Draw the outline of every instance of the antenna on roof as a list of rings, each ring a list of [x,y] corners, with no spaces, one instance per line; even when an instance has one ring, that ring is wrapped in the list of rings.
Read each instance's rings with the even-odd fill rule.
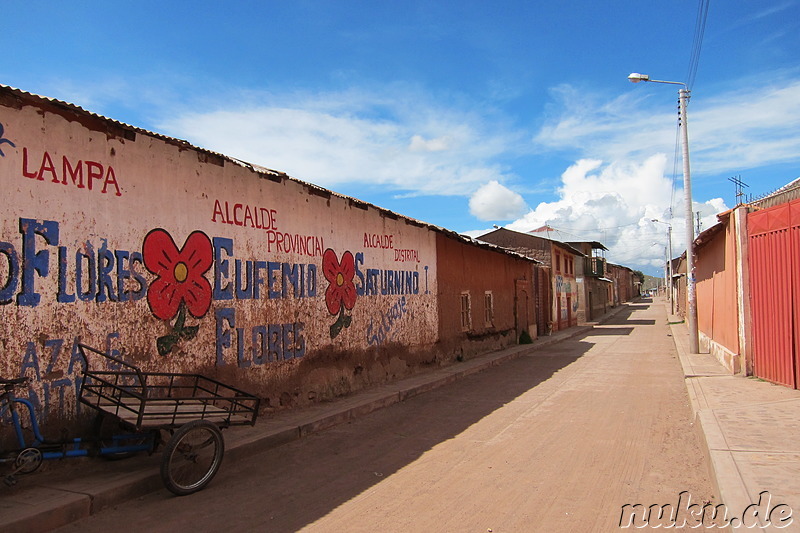
[[[742,198],[745,196],[743,192],[743,187],[749,187],[749,185],[742,181],[740,175],[738,176],[728,178],[735,186],[736,205],[742,204]]]

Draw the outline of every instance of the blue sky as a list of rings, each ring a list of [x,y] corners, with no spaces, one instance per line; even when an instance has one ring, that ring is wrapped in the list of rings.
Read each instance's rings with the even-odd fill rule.
[[[608,258],[658,276],[663,264],[667,227],[650,219],[668,220],[673,206],[674,252],[684,249],[681,163],[676,157],[677,86],[628,83],[627,74],[641,71],[661,80],[687,81],[699,7],[699,0],[663,2],[621,1],[506,2],[442,1],[235,1],[45,2],[9,0],[2,5],[0,83],[77,104],[93,112],[255,163],[448,229],[475,235],[495,224],[526,232],[547,223],[578,240],[601,240],[609,247]],[[800,176],[800,1],[711,0],[688,113],[694,201],[705,229],[713,224],[715,213],[736,205],[730,176],[741,176],[753,194],[764,194]]]

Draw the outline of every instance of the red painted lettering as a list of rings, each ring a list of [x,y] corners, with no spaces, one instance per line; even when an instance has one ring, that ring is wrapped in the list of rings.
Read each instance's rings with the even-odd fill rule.
[[[229,204],[226,200],[225,205],[226,223],[231,225],[234,223],[230,216],[229,208]]]
[[[215,202],[212,217],[212,222],[216,222],[217,220],[217,215],[218,215],[222,218],[221,222],[225,224],[225,219],[219,200],[215,200]]]
[[[393,249],[393,236],[385,234],[381,235],[375,234],[370,234],[364,233],[364,247],[368,248],[372,248]]]
[[[121,192],[119,188],[113,168],[114,167],[109,166],[107,170],[104,183],[103,188],[101,192],[105,194],[109,185],[113,185],[116,192],[115,193],[116,196],[121,196]]]
[[[48,151],[43,152],[39,168],[36,172],[29,171],[27,147],[23,147],[22,173],[24,177],[41,181],[45,181],[45,174],[49,173],[52,183],[67,185],[71,184],[80,189],[87,188],[93,190],[95,180],[103,180],[103,185],[100,192],[105,194],[113,188],[114,194],[120,197],[122,193],[114,169],[109,165],[106,169],[100,162],[78,160],[73,164],[67,155],[62,155],[61,168],[62,173],[60,177]],[[86,165],[86,181],[84,182],[83,166]]]
[[[93,180],[99,180],[103,178],[103,166],[97,162],[91,161],[86,161],[87,173],[87,181],[88,189],[91,190],[93,189]]]
[[[33,179],[43,179],[38,177],[38,172],[31,172],[27,170],[28,155],[27,148],[23,146],[23,176]]]
[[[79,160],[75,168],[72,167],[67,157],[63,156],[62,160],[63,174],[61,182],[62,184],[67,185],[67,177],[69,176],[73,184],[80,188],[84,188],[83,179],[83,166],[82,161]]]
[[[38,175],[38,180],[43,180],[45,176],[43,176],[46,171],[51,173],[53,177],[53,183],[59,183],[58,177],[56,171],[49,153],[45,151],[43,155],[42,161]]]
[[[249,204],[248,206],[245,206],[244,223],[244,225],[247,225],[248,218],[250,222],[250,227],[261,227],[256,225],[256,222],[254,222],[252,214],[250,208]]]
[[[228,201],[224,201],[224,210],[223,207],[223,202],[218,199],[215,201],[212,216],[212,222],[216,222],[269,231],[270,230],[277,230],[277,210],[241,203],[230,204]]]

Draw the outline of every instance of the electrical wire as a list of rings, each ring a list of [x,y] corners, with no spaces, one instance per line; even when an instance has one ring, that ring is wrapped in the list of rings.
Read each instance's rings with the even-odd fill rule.
[[[678,178],[678,165],[679,157],[682,157],[680,146],[680,124],[678,124],[676,128],[675,144],[674,148],[673,167],[671,190],[671,196],[667,222],[672,225],[673,221],[673,214],[675,209],[676,193],[677,186],[676,185]]]
[[[707,19],[710,0],[699,0],[692,50],[690,56],[689,66],[686,78],[687,82],[687,86],[690,91],[693,86],[698,67]]]

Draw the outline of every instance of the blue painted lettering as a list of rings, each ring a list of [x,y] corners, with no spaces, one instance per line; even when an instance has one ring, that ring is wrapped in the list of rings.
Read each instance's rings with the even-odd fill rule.
[[[227,281],[229,276],[229,263],[228,259],[223,259],[222,252],[224,251],[229,258],[233,253],[233,240],[227,238],[215,237],[213,240],[214,254],[215,280],[213,292],[213,298],[216,300],[233,300],[233,288],[229,282],[223,286],[223,281]]]
[[[250,328],[249,334],[250,346],[245,345],[248,338],[248,331],[243,327],[236,328],[235,310],[231,308],[224,308],[216,311],[216,330],[217,366],[227,365],[225,353],[233,347],[233,333],[235,329],[235,345],[237,367],[243,368],[302,357],[305,355],[306,347],[303,331],[305,325],[300,322],[281,324],[275,324],[257,325]]]
[[[0,253],[6,257],[8,268],[7,270],[8,274],[7,279],[4,284],[0,287],[0,305],[11,303],[16,292],[19,278],[19,260],[15,248],[10,243],[4,242],[0,242]]]
[[[45,278],[49,273],[49,250],[36,250],[36,235],[43,237],[46,244],[57,246],[59,238],[59,228],[57,223],[52,221],[45,221],[41,223],[31,219],[19,219],[19,228],[22,235],[23,249],[22,272],[22,291],[17,297],[17,304],[23,306],[37,306],[40,300],[40,295],[35,290],[35,274]]]

